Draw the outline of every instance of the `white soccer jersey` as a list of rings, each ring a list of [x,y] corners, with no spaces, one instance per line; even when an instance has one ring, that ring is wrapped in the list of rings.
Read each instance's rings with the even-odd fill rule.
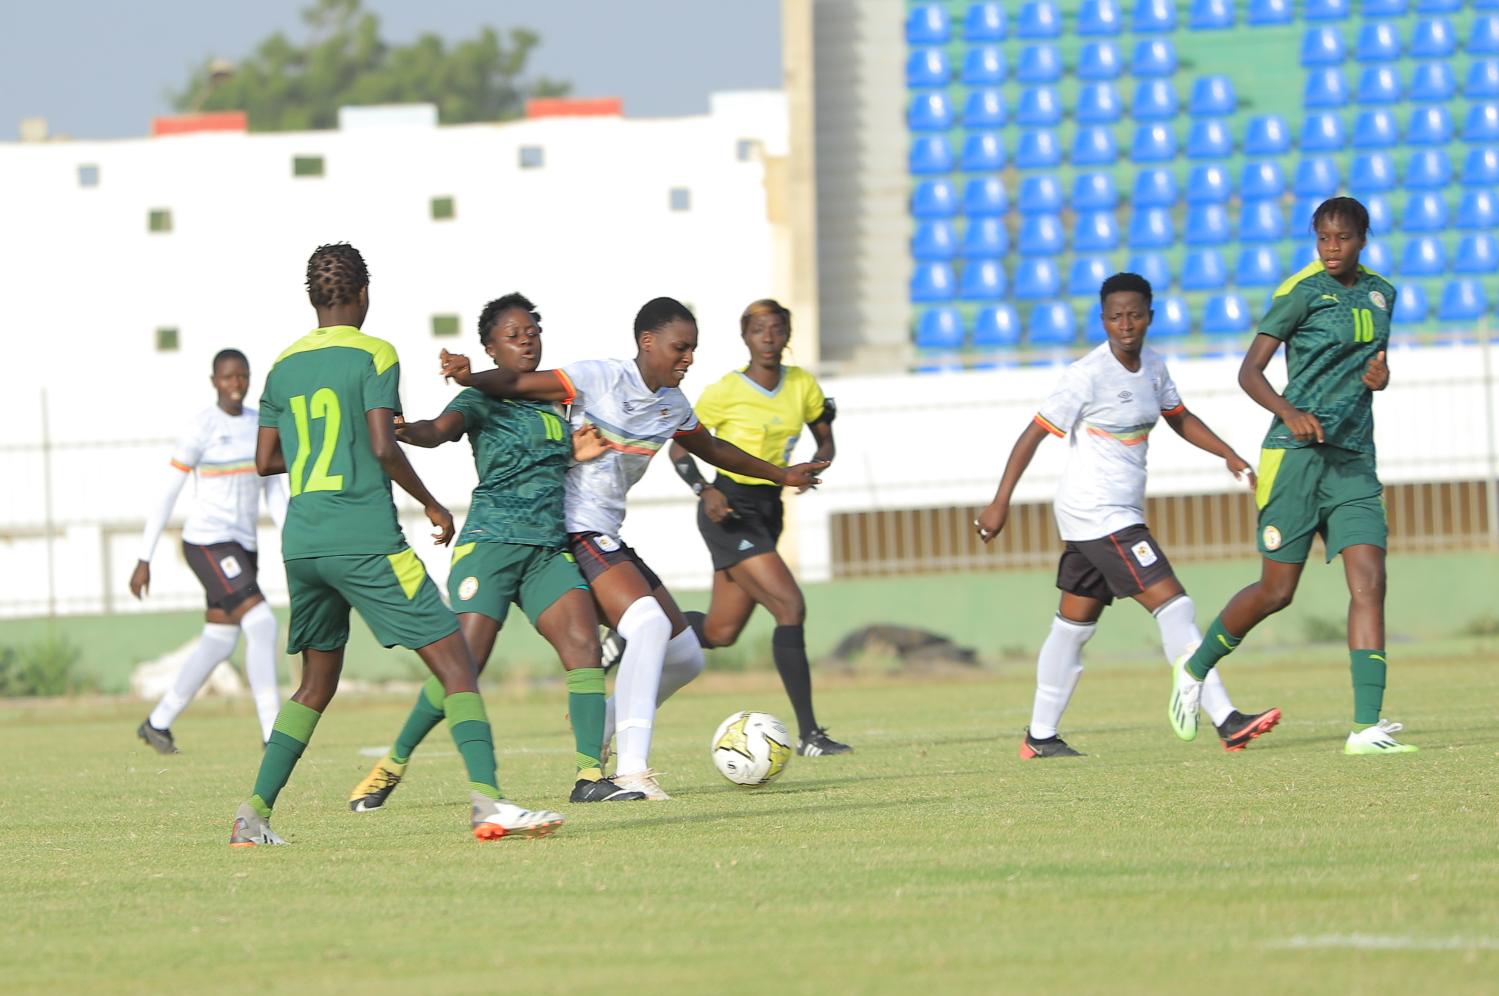
[[[1035,421],[1055,436],[1068,436],[1069,455],[1054,505],[1060,536],[1067,541],[1100,539],[1128,526],[1143,523],[1148,435],[1162,414],[1172,414],[1185,409],[1163,359],[1149,348],[1142,348],[1140,370],[1132,372],[1121,365],[1105,342],[1069,366],[1056,390],[1043,402]]]
[[[646,387],[634,361],[609,359],[579,362],[555,371],[567,388],[570,424],[574,431],[588,422],[596,426],[610,448],[598,459],[574,465],[565,476],[564,525],[569,533],[593,531],[616,538],[625,516],[627,491],[643,476],[652,457],[674,436],[694,431],[700,426],[690,404],[679,388],[667,387],[653,393]]]

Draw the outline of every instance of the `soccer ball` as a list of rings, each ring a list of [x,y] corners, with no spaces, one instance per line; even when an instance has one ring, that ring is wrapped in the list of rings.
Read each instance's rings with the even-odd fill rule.
[[[784,725],[773,716],[761,712],[741,711],[730,716],[718,727],[711,744],[712,760],[719,772],[730,781],[743,786],[761,786],[773,781],[784,771],[793,753],[792,742]]]

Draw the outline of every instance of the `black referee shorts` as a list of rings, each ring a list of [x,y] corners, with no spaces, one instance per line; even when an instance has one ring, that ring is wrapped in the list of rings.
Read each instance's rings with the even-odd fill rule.
[[[709,550],[714,571],[725,570],[751,557],[774,551],[783,527],[784,514],[781,485],[745,485],[721,475],[714,481],[713,486],[723,493],[734,513],[722,523],[714,523],[708,517],[700,501],[697,514],[698,528]]]

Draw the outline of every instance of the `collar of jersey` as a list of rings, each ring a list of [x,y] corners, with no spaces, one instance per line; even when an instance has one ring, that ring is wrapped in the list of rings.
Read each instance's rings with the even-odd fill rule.
[[[738,375],[748,385],[766,397],[775,398],[786,381],[786,367],[782,365],[779,372],[779,378],[774,389],[767,389],[748,376],[746,370],[735,371]]]

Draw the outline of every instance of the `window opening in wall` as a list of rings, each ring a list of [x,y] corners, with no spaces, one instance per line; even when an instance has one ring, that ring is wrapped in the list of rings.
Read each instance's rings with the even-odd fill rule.
[[[95,164],[80,164],[78,167],[78,182],[80,187],[87,188],[97,187],[99,183],[99,167]]]
[[[521,146],[519,150],[519,165],[521,169],[536,169],[544,167],[545,158],[544,149],[539,146]]]
[[[678,212],[691,210],[691,193],[688,188],[678,187],[670,189],[669,196],[669,204],[670,210]]]
[[[148,230],[152,233],[170,233],[173,229],[172,213],[170,209],[150,209],[148,216]]]
[[[455,201],[451,195],[431,198],[431,219],[436,220],[450,220],[455,218]]]
[[[292,172],[294,177],[323,177],[325,171],[324,158],[320,156],[293,156]]]
[[[155,347],[158,352],[176,352],[179,347],[179,333],[176,327],[158,327],[155,331]]]
[[[432,335],[441,337],[456,336],[459,332],[459,317],[454,314],[436,314],[431,317]]]

